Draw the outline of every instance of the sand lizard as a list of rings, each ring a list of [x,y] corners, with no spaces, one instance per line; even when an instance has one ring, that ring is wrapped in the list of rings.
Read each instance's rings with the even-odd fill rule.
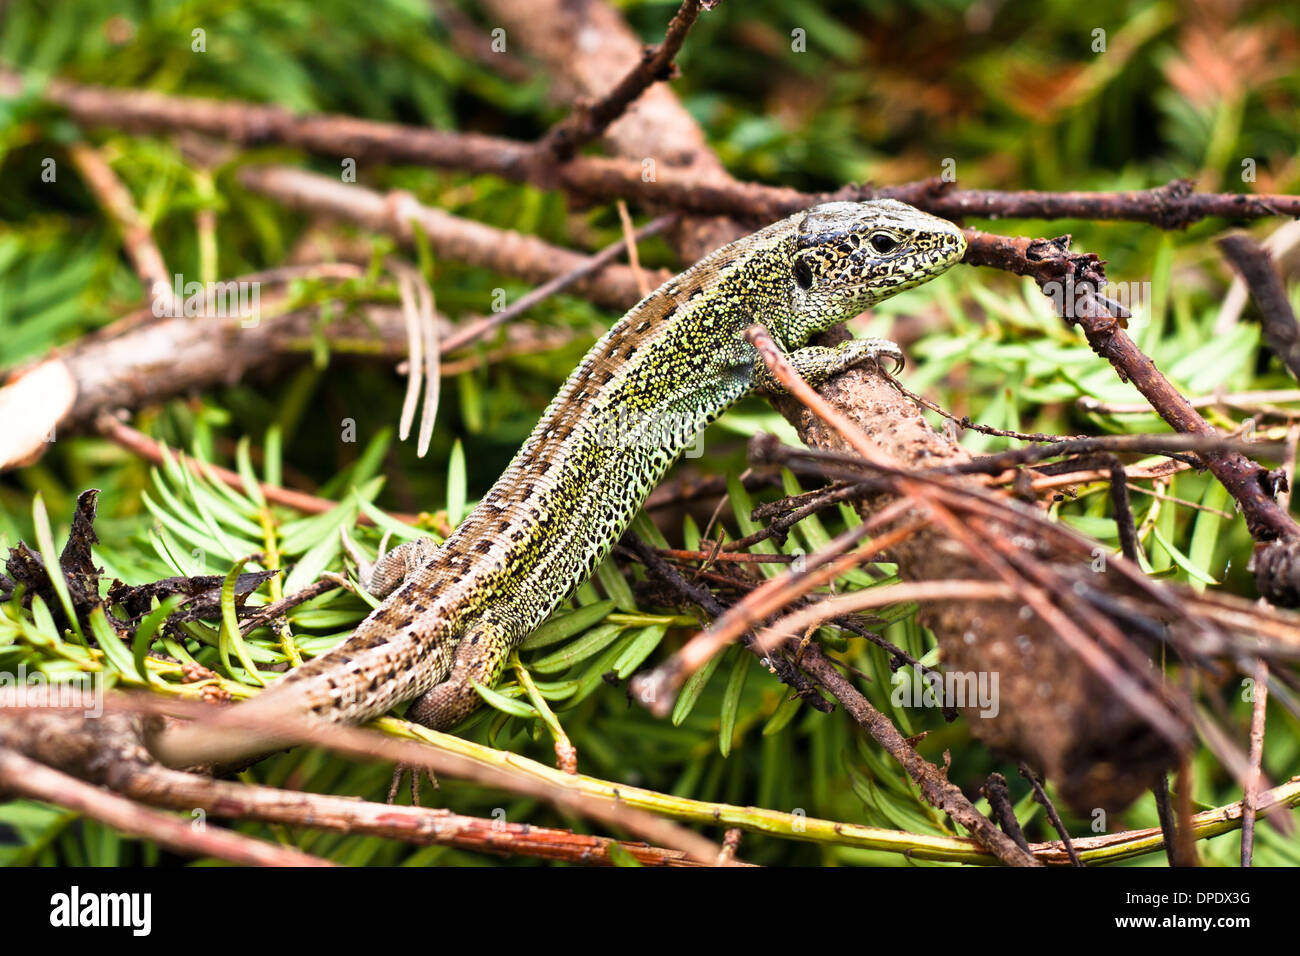
[[[899,347],[881,339],[854,339],[834,348],[806,346],[810,337],[946,270],[963,257],[966,241],[957,226],[893,200],[824,203],[780,221],[719,249],[642,299],[593,346],[565,383],[503,475],[443,544],[416,538],[378,561],[367,586],[382,602],[342,644],[292,671],[247,705],[271,721],[279,714],[360,723],[415,698],[406,717],[445,730],[470,713],[480,701],[470,679],[491,687],[512,650],[593,572],[627,528],[648,494],[701,429],[754,389],[780,390],[742,333],[755,322],[762,324],[812,384],[863,361],[888,357],[901,364]],[[169,763],[228,762],[274,748],[277,741],[262,735],[179,726],[155,740],[155,752]]]

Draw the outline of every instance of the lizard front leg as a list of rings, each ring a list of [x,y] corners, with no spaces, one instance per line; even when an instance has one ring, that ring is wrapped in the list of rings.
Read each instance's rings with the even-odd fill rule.
[[[878,338],[852,339],[834,347],[808,346],[785,353],[795,370],[811,385],[818,386],[837,373],[868,361],[879,362],[883,359],[891,359],[894,365],[893,372],[897,373],[903,367],[904,357],[901,349],[895,342]],[[756,388],[769,394],[782,394],[787,391],[760,359],[755,369]]]
[[[411,540],[378,557],[374,565],[368,568],[358,558],[358,565],[361,570],[362,584],[370,594],[377,598],[385,598],[400,586],[408,575],[429,563],[441,545],[430,537],[419,537]]]

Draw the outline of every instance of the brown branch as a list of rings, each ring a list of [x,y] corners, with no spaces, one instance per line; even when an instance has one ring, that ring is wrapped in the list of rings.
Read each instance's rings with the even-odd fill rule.
[[[219,781],[151,765],[128,774],[118,782],[119,792],[132,799],[180,810],[201,809],[214,816],[399,840],[416,845],[439,845],[503,856],[517,855],[588,865],[615,865],[618,850],[645,866],[703,866],[680,851],[525,823],[468,816],[446,810],[361,801],[354,798],[278,789],[261,785]]]
[[[871,558],[883,549],[892,547],[916,531],[925,522],[915,520],[877,536],[868,538],[897,517],[905,508],[905,502],[900,502],[837,536],[829,546],[807,558],[803,570],[772,578],[764,582],[715,619],[711,627],[692,638],[686,645],[652,670],[638,675],[630,682],[631,692],[657,716],[666,716],[672,706],[673,694],[689,676],[702,667],[718,652],[795,599],[833,580],[845,571]]]
[[[136,207],[129,192],[97,148],[83,142],[77,142],[68,146],[71,158],[102,208],[117,226],[127,254],[144,286],[146,293],[164,308],[166,314],[170,314],[175,305],[172,289],[172,276],[147,224]]]
[[[981,716],[977,709],[963,708],[975,737],[1043,768],[1073,807],[1123,806],[1146,788],[1156,771],[1172,758],[1166,744],[1095,669],[1099,662],[1086,663],[1061,638],[1060,614],[1026,613],[1024,599],[1004,602],[950,601],[922,607],[918,619],[934,631],[948,671],[999,674],[1002,707],[996,715]],[[952,540],[937,527],[926,527],[892,547],[889,556],[906,582],[993,578],[986,557],[1003,564],[1010,560],[1003,550],[989,556],[992,546],[1014,540],[1030,562],[1017,562],[1018,575],[1031,573],[1034,564],[1054,573],[1089,570],[1091,544],[1048,522],[1035,522],[1033,512],[945,479],[934,487],[959,507],[981,528],[973,549],[959,538]],[[829,380],[821,394],[897,461],[914,468],[966,463],[969,453],[930,426],[920,412],[873,369],[861,367]],[[850,450],[845,438],[792,396],[778,396],[773,401],[811,448],[844,453]],[[1060,587],[1062,580],[1034,577],[1036,588],[1050,587],[1051,601],[1061,601],[1075,623],[1092,628],[1103,624],[1095,610],[1072,603]],[[885,492],[864,501],[858,508],[866,523],[907,500]],[[821,345],[845,340],[848,333],[840,330],[823,338]],[[1127,563],[1111,559],[1108,568],[1128,571]],[[1138,691],[1145,695],[1160,695],[1159,687],[1148,686]],[[1096,588],[1105,588],[1112,577],[1094,579]],[[1146,665],[1132,675],[1146,682]],[[1045,686],[1052,688],[1050,699],[1041,694]],[[884,472],[896,469],[876,464]]]
[[[60,771],[44,765],[12,750],[0,749],[0,792],[9,796],[20,796],[73,810],[128,834],[153,841],[178,853],[193,856],[208,856],[246,865],[265,866],[332,866],[330,862],[297,850],[268,843],[218,828],[196,828],[190,822],[168,814],[146,808],[126,798],[91,785]]]
[[[627,74],[628,65],[641,59],[644,41],[632,31],[614,5],[598,0],[483,0],[483,6],[494,23],[500,23],[544,65],[558,97],[567,101],[595,100],[603,96]],[[622,158],[615,165],[638,179],[645,179],[650,162],[656,180],[660,169],[669,167],[682,183],[732,182],[732,178],[708,144],[704,132],[666,83],[651,85],[606,130],[602,141],[610,152]],[[691,263],[748,230],[732,219],[693,217],[683,220],[667,239],[683,263]],[[582,164],[594,157],[579,157],[558,169],[541,166],[530,171],[549,184],[568,175],[574,163]],[[644,205],[663,211],[671,206],[646,201]]]
[[[708,588],[688,580],[662,557],[659,552],[631,531],[623,537],[623,545],[645,565],[648,570],[672,588],[687,601],[694,604],[716,619],[727,613],[727,608]],[[781,658],[771,656],[755,642],[751,634],[747,632],[738,636],[739,643],[756,656],[784,683],[791,687],[798,696],[815,709],[828,713],[833,706],[824,699],[802,673]],[[630,688],[632,693],[644,692],[649,687],[653,694],[656,683],[638,683],[634,681]],[[641,696],[640,702],[655,705],[654,699]]]
[[[653,84],[671,79],[675,70],[674,60],[702,9],[710,9],[718,0],[685,0],[668,25],[664,39],[660,44],[645,49],[640,61],[606,94],[595,102],[579,101],[571,114],[548,130],[536,144],[538,159],[544,163],[563,162],[573,157],[577,150],[600,137],[615,120]]]
[[[972,832],[981,845],[1005,863],[1015,866],[1039,866],[1027,850],[1017,845],[979,813],[942,772],[921,757],[885,716],[878,711],[835,669],[817,644],[806,644],[795,638],[785,642],[785,649],[798,666],[841,702],[850,716],[905,768],[929,802]],[[663,568],[661,559],[656,572],[674,584],[715,618],[714,630],[728,620],[739,621],[737,628],[743,627],[752,613],[736,612],[747,602],[752,605],[753,592],[740,604],[728,610],[706,590],[684,581],[670,569]],[[632,693],[654,710],[664,712],[671,703],[671,696],[660,691],[682,676],[683,670],[678,662],[633,682]],[[753,639],[741,631],[735,635],[754,653],[774,661],[770,651],[773,645],[762,636]],[[691,642],[710,656],[723,642],[710,643],[700,635]],[[632,544],[650,566],[654,561],[654,551],[633,538]],[[827,553],[823,552],[812,559],[825,561]],[[802,690],[799,694],[811,703],[813,699]]]
[[[1159,732],[1173,748],[1184,746],[1189,733],[1185,721],[1160,698],[1163,685],[1148,680],[1149,687],[1143,688],[1144,662],[1122,633],[1104,615],[1088,615],[1079,597],[1035,561],[1026,560],[1023,550],[979,517],[972,524],[958,519],[953,506],[962,507],[969,491],[918,478],[899,467],[896,459],[865,434],[849,417],[818,394],[800,376],[763,326],[754,324],[745,333],[772,374],[793,398],[832,428],[845,443],[874,466],[895,474],[894,490],[906,500],[914,501],[918,509],[977,561],[982,568],[1018,591],[1025,604],[1053,630],[1057,636],[1118,698]],[[1129,670],[1120,664],[1126,656]]]
[[[383,306],[362,304],[360,320],[355,311],[321,327],[319,304],[287,311],[285,292],[267,293],[260,287],[302,277],[345,281],[359,276],[354,266],[318,264],[245,275],[227,282],[260,289],[259,317],[250,322],[244,316],[156,317],[150,309],[132,314],[61,349],[51,360],[25,370],[0,389],[0,409],[15,426],[0,436],[0,469],[29,461],[58,435],[90,427],[103,411],[137,407],[205,387],[229,383],[285,354],[300,356],[323,337],[338,351],[387,357],[406,357],[408,341],[399,311]],[[587,257],[528,237],[523,259],[495,262],[512,274],[515,267],[527,278],[540,274],[553,280],[507,309],[509,318],[562,288],[573,287],[626,308],[639,296],[636,279],[626,267],[607,265],[612,254]],[[447,258],[489,256],[510,250],[515,234],[450,217],[451,223],[436,251]],[[497,358],[556,345],[555,337],[512,326],[506,332],[506,347],[491,354]],[[440,322],[437,336],[443,353],[484,331]],[[482,355],[441,364],[442,375],[453,375],[482,363]],[[641,230],[647,236],[663,227],[660,219]],[[667,274],[657,270],[655,280]]]
[[[346,586],[346,582],[338,576],[327,572],[320,579],[305,586],[293,594],[258,608],[239,622],[240,635],[247,636],[261,626],[269,626],[279,618],[283,617],[288,611],[333,589]]]
[[[1150,401],[1154,410],[1176,431],[1212,435],[1216,433],[1123,330],[1120,323],[1099,295],[1106,282],[1101,261],[1094,255],[1070,252],[1068,236],[1052,240],[1003,237],[967,230],[968,246],[965,261],[973,265],[993,266],[1033,278],[1049,297],[1067,304],[1067,318],[1079,325],[1093,350],[1112,364],[1123,380],[1130,381]],[[1240,454],[1205,453],[1201,458],[1239,504],[1252,536],[1259,541],[1300,537],[1300,527],[1274,500],[1267,482],[1267,471]]]
[[[1280,414],[1284,417],[1300,417],[1300,410],[1283,410],[1274,408],[1272,403],[1300,402],[1300,389],[1279,389],[1222,393],[1188,397],[1188,401],[1194,408],[1223,407],[1255,412],[1267,411],[1271,414]],[[1083,396],[1076,401],[1076,405],[1083,410],[1100,414],[1122,415],[1127,414],[1147,414],[1152,410],[1148,403],[1105,402],[1090,396]]]
[[[87,700],[53,706],[40,695],[36,701],[0,687],[0,745],[22,750],[38,761],[60,766],[82,778],[92,779],[111,788],[125,763],[141,755],[119,754],[111,743],[103,747],[106,726],[148,715],[160,717],[179,713],[194,717],[207,717],[213,708],[190,701],[165,701],[154,695],[112,693],[101,699],[105,717],[86,721]],[[471,759],[436,750],[428,760],[421,760],[417,754],[430,755],[428,748],[383,738],[364,731],[350,730],[347,744],[321,733],[312,734],[310,742],[326,746],[341,746],[349,753],[356,742],[355,755],[363,759],[381,759],[418,765],[445,758],[449,761],[466,761],[484,771],[484,778],[470,777],[485,785],[495,785],[485,778],[494,773],[518,774],[523,793],[534,793],[538,782],[546,780],[549,767],[526,760],[491,768]],[[1080,852],[1111,860],[1128,858],[1161,849],[1159,829],[1116,832],[1074,841]],[[1235,828],[1243,813],[1240,802],[1200,812],[1190,819],[1197,838],[1206,838]],[[1300,777],[1295,777],[1259,795],[1258,814],[1261,818],[1300,804]],[[715,817],[752,830],[791,835],[793,827],[772,830],[766,823],[747,824],[745,812],[725,804],[699,804]],[[1057,865],[1069,862],[1059,840],[1031,845],[1035,857],[1045,864]],[[63,720],[62,728],[74,732],[32,733],[29,719],[38,721]],[[619,790],[615,785],[592,778],[587,778],[605,798],[619,804]],[[927,859],[991,862],[993,857],[933,855],[924,848],[916,854]],[[854,825],[816,821],[852,837],[861,828]],[[368,751],[353,734],[363,734],[378,745]],[[977,847],[975,842],[960,836],[955,842]],[[713,855],[700,862],[717,862]],[[28,715],[14,713],[21,707]],[[109,731],[109,736],[127,736]],[[91,706],[98,713],[100,703]]]
[[[962,793],[939,769],[922,758],[888,719],[873,706],[832,664],[817,645],[810,643],[799,658],[799,665],[841,702],[847,713],[902,765],[931,805],[950,815],[954,821],[968,830],[983,847],[1010,866],[1041,866],[1038,861],[975,809]]]
[[[1268,692],[1269,664],[1261,657],[1256,663],[1254,677],[1254,697],[1250,730],[1249,767],[1242,803],[1242,833],[1240,851],[1241,866],[1248,867],[1253,865],[1254,836],[1260,784],[1262,777],[1262,762]]]
[[[418,226],[439,258],[468,263],[538,284],[576,273],[578,279],[571,284],[576,294],[590,298],[599,305],[622,310],[640,299],[637,277],[632,268],[603,262],[598,275],[580,270],[591,267],[589,256],[510,230],[504,230],[461,218],[416,201],[410,194],[401,192],[383,193],[355,184],[345,184],[335,178],[282,166],[253,166],[242,169],[238,177],[245,187],[295,209],[315,215],[343,218],[371,231],[387,234],[408,245],[413,245]],[[654,285],[662,284],[670,274],[658,269],[649,276]]]
[[[20,750],[33,759],[114,789],[121,778],[143,763],[194,766],[211,763],[194,756],[212,746],[220,747],[241,732],[279,741],[280,748],[296,744],[320,746],[354,759],[392,762],[544,800],[559,808],[627,829],[656,844],[683,851],[698,862],[714,863],[720,848],[713,841],[647,811],[564,786],[508,763],[489,765],[465,755],[407,740],[400,740],[367,729],[295,719],[260,717],[239,706],[218,707],[192,700],[168,699],[146,692],[90,696],[76,687],[52,706],[43,694],[33,695],[23,688],[0,688],[0,710],[23,708],[0,722],[0,745]],[[139,744],[138,717],[147,715],[164,721],[148,724],[147,751]],[[191,718],[189,724],[176,724],[177,716]],[[103,717],[87,719],[87,713],[105,713]]]
[[[1165,845],[1161,828],[1155,827],[1074,839],[1074,848],[1081,854],[1095,854],[1108,862],[1162,849]],[[1190,828],[1199,840],[1233,829],[1233,824],[1241,820],[1244,811],[1241,801],[1200,812],[1190,818]],[[1300,778],[1293,778],[1286,783],[1260,794],[1259,814],[1274,813],[1280,809],[1292,807],[1300,803]],[[1066,850],[1060,841],[1033,844],[1034,855],[1046,865],[1069,863]],[[1130,851],[1122,856],[1114,855],[1106,851],[1125,846],[1130,847]]]
[[[531,290],[504,310],[464,326],[447,338],[443,345],[444,350],[449,351],[463,347],[483,337],[493,330],[511,321],[546,299],[580,283],[600,272],[626,252],[634,260],[635,242],[657,235],[674,225],[679,218],[675,213],[656,218],[627,238],[620,238],[573,269]],[[638,280],[641,275],[640,267],[634,261],[630,267]],[[644,282],[638,281],[637,291],[644,297],[645,293]]]
[[[953,579],[944,581],[903,582],[886,586],[865,588],[820,600],[779,619],[762,631],[758,637],[759,647],[768,648],[845,615],[883,606],[916,602],[937,602],[952,601],[969,602],[1014,600],[1019,594],[1015,589],[1003,583],[986,580]]]
[[[1030,782],[1036,802],[1043,806],[1054,828],[1060,836],[1060,842],[1064,849],[1071,864],[1076,867],[1083,867],[1084,865],[1068,832],[1057,810],[1038,777],[1024,761],[1020,761],[1018,769],[1021,775]]]
[[[982,786],[980,792],[989,802],[991,814],[1002,830],[1022,849],[1029,850],[1029,845],[1015,816],[1006,779],[1001,773],[993,772]]]
[[[1180,180],[1157,189],[1128,193],[964,191],[934,179],[888,187],[849,186],[831,193],[804,193],[792,189],[711,177],[703,181],[696,170],[659,163],[654,179],[646,179],[641,161],[578,156],[553,172],[558,185],[576,194],[599,199],[623,198],[704,215],[726,215],[771,221],[829,199],[854,200],[895,197],[935,214],[956,218],[966,217],[1112,218],[1177,228],[1208,217],[1240,219],[1300,215],[1300,197],[1279,195],[1203,194],[1190,192]],[[533,145],[481,134],[448,132],[334,115],[301,116],[281,107],[82,85],[53,78],[42,89],[43,99],[64,108],[78,125],[154,133],[188,130],[248,146],[283,143],[321,154],[378,163],[406,163],[465,170],[548,187],[557,184],[531,160]],[[24,77],[13,70],[0,69],[0,96],[17,96]],[[638,155],[645,155],[647,140],[642,140]]]
[[[1179,230],[1204,219],[1214,217],[1233,220],[1275,216],[1295,216],[1300,214],[1300,197],[1281,195],[1215,194],[1195,192],[1190,180],[1178,179],[1153,189],[1112,192],[1069,191],[1065,192],[961,189],[954,183],[933,179],[879,191],[945,218],[1121,220],[1145,223],[1166,230]]]
[[[1300,379],[1300,328],[1283,284],[1273,266],[1270,255],[1249,236],[1244,234],[1232,234],[1218,240],[1218,244],[1246,283],[1260,311],[1263,336],[1269,347],[1296,379]]]

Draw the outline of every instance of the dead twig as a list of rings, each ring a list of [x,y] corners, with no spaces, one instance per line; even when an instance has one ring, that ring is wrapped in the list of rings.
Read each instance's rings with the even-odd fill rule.
[[[1265,732],[1268,691],[1269,665],[1263,657],[1256,662],[1253,684],[1254,697],[1250,730],[1249,769],[1242,801],[1242,832],[1240,852],[1241,865],[1246,868],[1253,865],[1254,840],[1259,788],[1262,777],[1262,760]]]
[[[190,821],[144,807],[129,799],[91,785],[9,749],[0,749],[0,793],[37,800],[70,809],[131,835],[150,840],[181,854],[192,856],[208,856],[246,865],[267,866],[333,866],[330,862],[288,847],[284,847],[218,828],[195,828]]]
[[[1019,772],[1031,785],[1036,801],[1045,808],[1053,827],[1060,836],[1062,844],[1071,864],[1076,867],[1084,867],[1083,863],[1054,804],[1047,795],[1046,791],[1038,777],[1024,761],[1019,761]]]
[[[931,805],[951,816],[955,822],[967,829],[981,845],[1004,863],[1014,866],[1042,866],[1031,853],[1017,844],[978,811],[944,773],[922,758],[887,718],[875,708],[833,665],[816,644],[809,644],[799,659],[799,665],[841,702],[847,713],[902,765]]]
[[[363,801],[354,798],[286,790],[261,785],[221,781],[150,765],[128,775],[118,784],[121,795],[150,804],[184,810],[201,809],[214,816],[398,840],[417,845],[439,845],[503,856],[516,855],[588,865],[614,865],[620,850],[643,865],[676,867],[701,865],[680,851],[527,823],[467,816],[446,810]]]
[[[654,180],[645,179],[640,161],[583,156],[575,158],[555,171],[559,186],[594,199],[625,198],[704,215],[731,215],[772,220],[829,199],[852,200],[896,198],[947,218],[1118,219],[1175,229],[1209,217],[1240,219],[1300,215],[1300,196],[1196,193],[1184,179],[1154,189],[1128,192],[1061,192],[964,190],[934,178],[892,187],[849,186],[832,193],[814,194],[781,187],[711,178],[703,182],[695,169],[659,164]],[[277,142],[323,154],[372,162],[409,163],[467,170],[547,186],[546,173],[529,162],[534,145],[496,137],[361,120],[343,115],[299,115],[285,108],[238,101],[197,98],[79,84],[53,78],[42,87],[43,99],[64,108],[78,125],[157,133],[189,130],[248,146]],[[0,96],[18,96],[24,86],[22,73],[0,68]]]
[[[668,25],[664,39],[660,44],[645,49],[639,62],[604,96],[594,101],[580,101],[569,116],[555,125],[542,136],[535,146],[538,161],[546,164],[567,161],[583,146],[601,136],[607,128],[627,110],[628,106],[653,84],[672,79],[675,67],[673,61],[701,11],[711,9],[720,0],[685,0]]]
[[[1150,401],[1153,408],[1175,431],[1209,435],[1217,434],[1124,331],[1119,320],[1100,292],[1106,284],[1101,260],[1094,255],[1070,251],[1068,236],[1052,240],[1003,237],[967,230],[968,247],[965,259],[970,264],[992,266],[1032,277],[1049,297],[1065,305],[1064,316],[1079,326],[1095,352],[1110,361],[1123,380],[1130,381]],[[1239,453],[1203,453],[1202,459],[1241,507],[1252,536],[1261,541],[1300,539],[1300,526],[1275,502],[1265,470]],[[1261,590],[1270,593],[1261,580]]]
[[[1269,347],[1296,379],[1300,379],[1300,328],[1286,292],[1268,253],[1246,234],[1237,233],[1219,239],[1218,244],[1246,283],[1260,312],[1263,336]]]

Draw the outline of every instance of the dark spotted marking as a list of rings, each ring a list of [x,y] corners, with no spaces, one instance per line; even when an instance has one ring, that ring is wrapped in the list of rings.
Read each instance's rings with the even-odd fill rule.
[[[965,243],[956,227],[890,199],[865,203],[828,202],[779,222],[724,248],[643,299],[585,357],[507,470],[442,547],[412,568],[403,584],[336,649],[303,665],[264,693],[263,699],[303,691],[308,699],[335,680],[342,684],[339,702],[321,712],[330,719],[360,721],[384,712],[396,704],[437,688],[420,719],[442,729],[473,708],[479,697],[461,677],[450,678],[453,653],[457,669],[493,684],[509,652],[601,563],[656,483],[694,436],[694,427],[713,421],[754,386],[763,369],[741,335],[758,314],[779,342],[790,349],[901,289],[920,283],[959,260]],[[593,436],[628,412],[654,420],[673,413],[661,446],[650,448],[601,446]],[[869,236],[883,229],[898,243],[887,259],[873,252]],[[793,269],[796,253],[814,278],[806,290],[796,285]],[[459,635],[476,651],[459,656]]]

